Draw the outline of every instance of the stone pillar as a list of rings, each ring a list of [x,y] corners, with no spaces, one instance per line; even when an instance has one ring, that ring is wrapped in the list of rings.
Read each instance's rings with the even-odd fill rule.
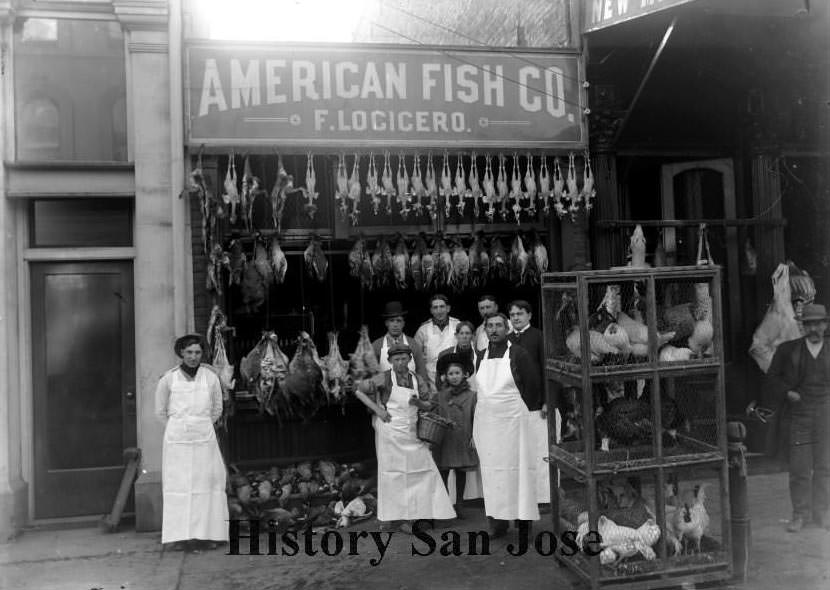
[[[18,293],[18,263],[17,234],[15,219],[16,206],[6,195],[5,161],[15,159],[6,151],[11,144],[7,139],[13,123],[5,118],[8,111],[5,99],[11,94],[12,79],[11,72],[11,54],[7,49],[11,47],[13,12],[11,0],[0,0],[0,85],[0,544],[14,537],[26,523],[28,518],[28,486],[22,476],[22,448],[19,356]]]
[[[177,240],[172,192],[182,188],[172,186],[171,125],[181,125],[181,121],[171,122],[168,29],[168,3],[163,0],[114,0],[114,10],[125,31],[128,65],[127,70],[128,100],[131,116],[136,191],[135,200],[135,240],[136,256],[134,269],[135,301],[138,444],[142,451],[142,467],[135,488],[136,510],[136,528],[140,531],[159,530],[161,526],[161,452],[163,425],[154,415],[154,390],[160,376],[177,362],[171,348],[177,332],[175,293],[180,277],[175,276]]]

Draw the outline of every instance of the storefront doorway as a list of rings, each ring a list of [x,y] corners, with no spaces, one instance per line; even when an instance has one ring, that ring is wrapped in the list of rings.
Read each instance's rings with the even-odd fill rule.
[[[105,513],[112,505],[123,471],[123,449],[136,444],[136,422],[133,281],[132,263],[123,261],[89,262],[57,262],[31,263],[32,320],[32,354],[34,409],[34,517],[40,519]]]

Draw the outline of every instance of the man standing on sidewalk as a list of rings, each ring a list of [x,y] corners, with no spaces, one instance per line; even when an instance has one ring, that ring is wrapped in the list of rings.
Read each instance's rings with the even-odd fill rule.
[[[430,300],[430,311],[432,318],[421,325],[415,334],[414,338],[423,350],[427,375],[430,381],[431,390],[436,392],[436,365],[439,354],[446,349],[456,345],[456,328],[460,320],[449,315],[451,309],[448,298],[442,294],[434,294]]]
[[[777,408],[788,403],[791,415],[789,461],[790,494],[793,507],[793,517],[786,529],[790,532],[799,532],[810,517],[820,526],[829,529],[828,510],[830,503],[830,348],[825,335],[828,325],[828,317],[824,305],[811,304],[804,307],[802,318],[805,336],[782,344],[776,350],[767,374],[767,391],[770,401],[777,402]]]

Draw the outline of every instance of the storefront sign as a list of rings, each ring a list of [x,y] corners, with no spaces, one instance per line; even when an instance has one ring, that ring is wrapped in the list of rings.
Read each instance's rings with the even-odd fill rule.
[[[363,147],[447,147],[550,148],[581,149],[587,140],[584,126],[582,74],[579,56],[574,53],[477,51],[472,49],[422,49],[381,46],[230,46],[221,43],[189,46],[187,53],[187,115],[189,144]]]
[[[585,31],[589,32],[598,30],[639,17],[649,15],[667,8],[690,2],[692,0],[584,0],[586,5],[585,12],[586,18]]]

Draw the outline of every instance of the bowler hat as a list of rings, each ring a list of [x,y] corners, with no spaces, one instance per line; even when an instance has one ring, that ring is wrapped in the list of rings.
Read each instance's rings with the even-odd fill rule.
[[[386,303],[383,313],[381,315],[382,318],[386,319],[394,317],[405,316],[407,315],[407,312],[399,301],[393,301]]]
[[[825,306],[820,304],[808,304],[803,307],[801,318],[801,322],[815,322],[826,321],[828,318]]]
[[[391,346],[388,350],[387,357],[390,358],[397,354],[403,354],[401,353],[412,355],[413,353],[411,348],[408,344],[399,343]]]
[[[184,349],[193,344],[198,344],[202,347],[202,352],[206,354],[208,347],[205,339],[201,334],[194,333],[190,334],[187,334],[177,338],[174,344],[174,351],[177,356],[181,357]]]

